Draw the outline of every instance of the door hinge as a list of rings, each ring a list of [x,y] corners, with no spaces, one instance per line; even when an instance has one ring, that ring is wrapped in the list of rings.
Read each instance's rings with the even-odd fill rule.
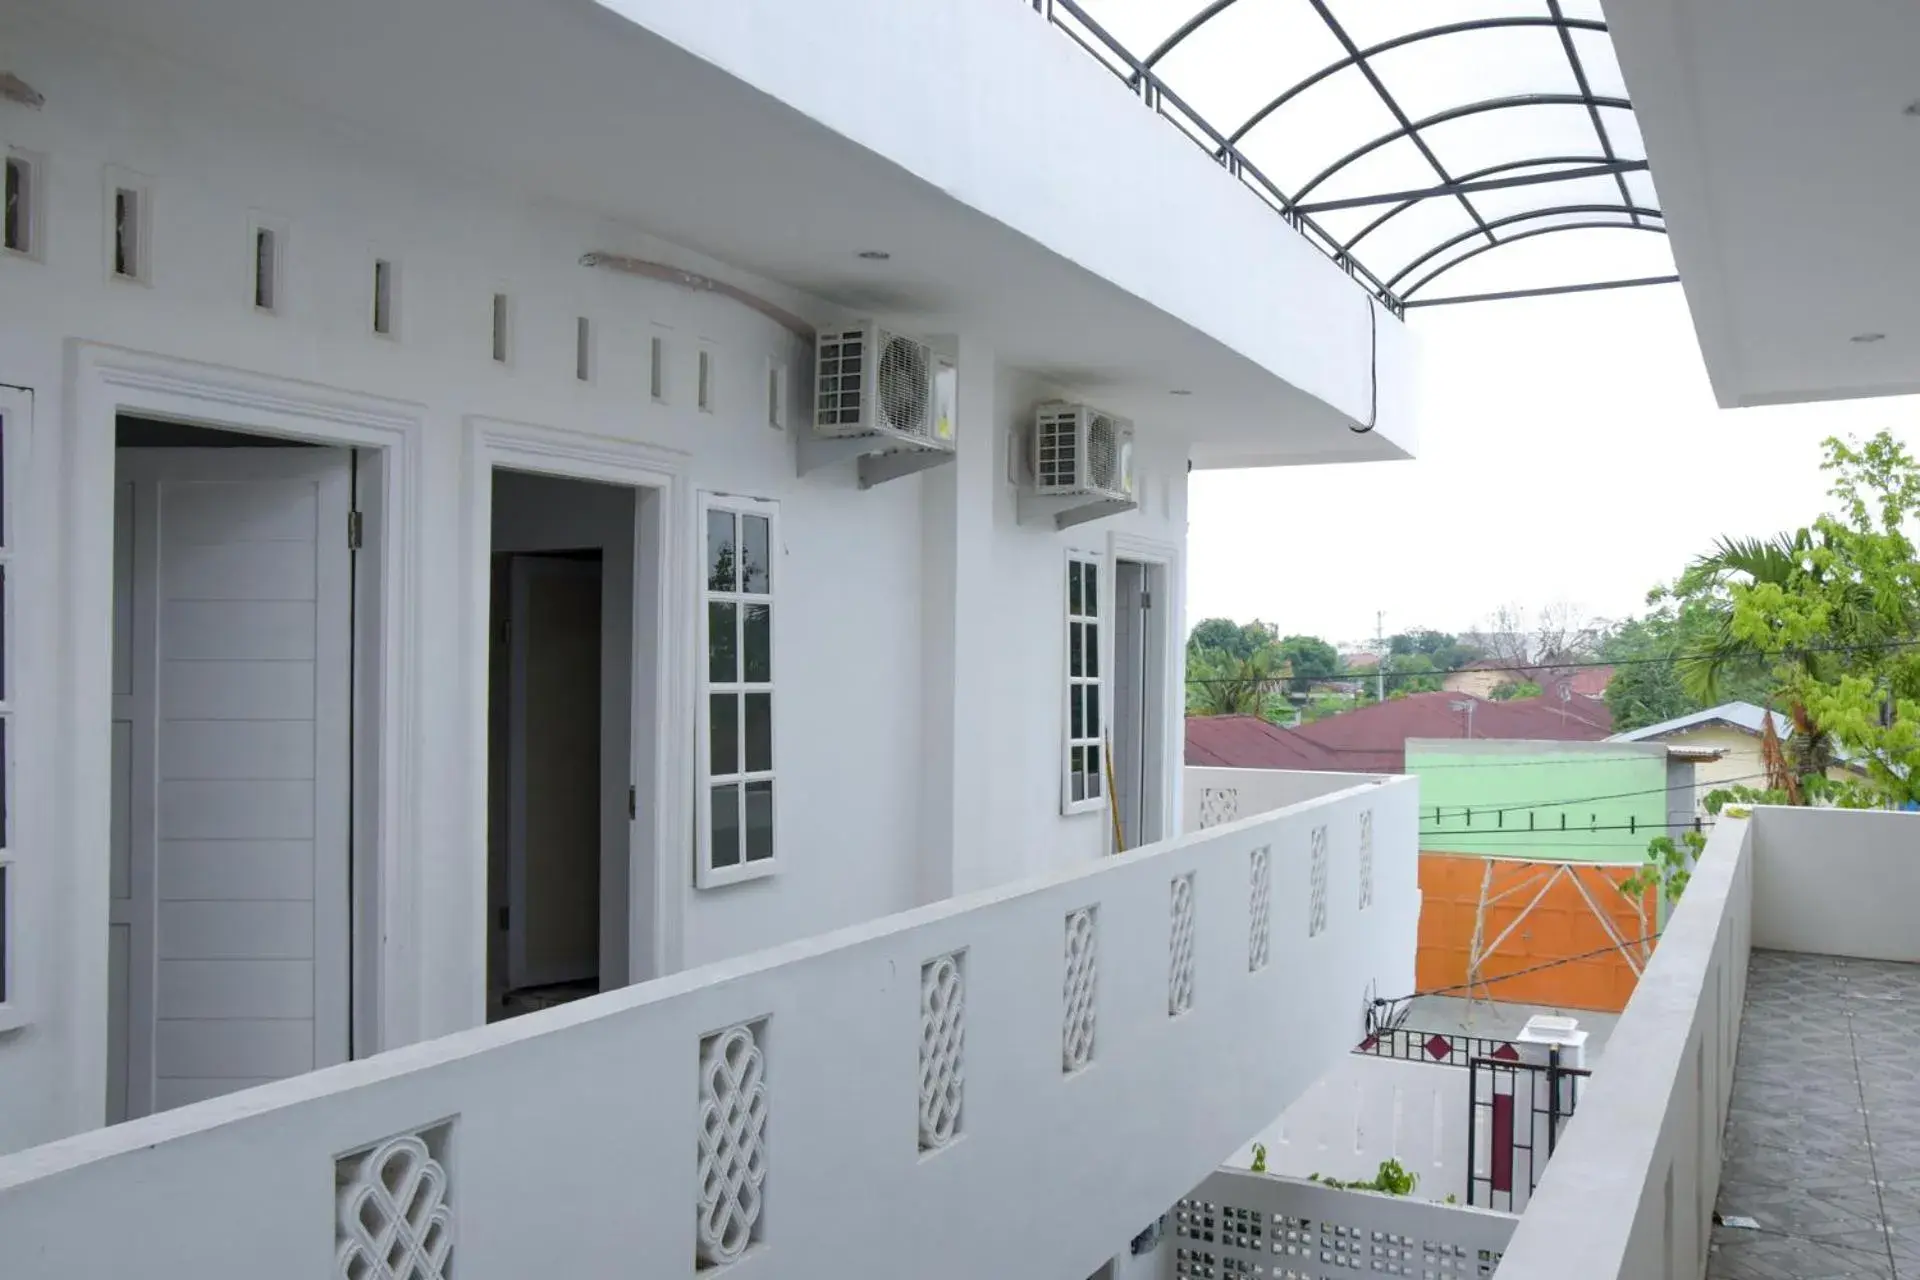
[[[637,819],[637,788],[630,785],[628,790],[627,801],[628,816],[631,821]]]
[[[350,550],[361,550],[363,539],[363,522],[362,513],[358,510],[350,510],[347,519],[347,543]]]
[[[1144,610],[1152,608],[1152,598],[1151,593],[1147,591],[1143,591],[1141,595],[1141,608]]]

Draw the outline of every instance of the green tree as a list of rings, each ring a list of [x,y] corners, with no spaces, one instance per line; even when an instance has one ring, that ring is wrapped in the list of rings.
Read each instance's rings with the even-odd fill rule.
[[[1400,656],[1389,656],[1386,683],[1389,697],[1403,697],[1411,693],[1439,691],[1442,687],[1443,673],[1429,653],[1415,652]]]
[[[1662,586],[1649,593],[1647,614],[1618,624],[1601,644],[1600,659],[1617,664],[1604,695],[1616,732],[1624,732],[1692,713],[1722,702],[1740,700],[1764,704],[1774,695],[1773,683],[1769,669],[1725,670],[1716,681],[1716,696],[1710,700],[1689,689],[1681,674],[1680,658],[1704,645],[1720,628],[1719,614],[1704,600],[1677,597],[1672,586]]]
[[[1834,796],[1825,774],[1841,753],[1862,763],[1880,797],[1901,803],[1920,795],[1920,592],[1920,566],[1908,529],[1920,503],[1920,469],[1903,447],[1884,430],[1862,445],[1827,439],[1823,469],[1832,474],[1837,511],[1820,516],[1812,525],[1766,540],[1724,539],[1680,578],[1679,598],[1704,602],[1716,615],[1716,627],[1688,650],[1679,668],[1682,681],[1698,696],[1715,697],[1728,679],[1760,670],[1770,675],[1795,729],[1769,783],[1797,804]]]
[[[1244,657],[1236,657],[1225,651],[1206,651],[1188,656],[1187,710],[1189,714],[1206,716],[1244,714],[1266,715],[1270,710],[1273,697],[1281,690],[1287,670],[1271,647]]]
[[[1315,681],[1333,678],[1340,673],[1341,667],[1338,651],[1330,644],[1316,637],[1301,635],[1290,635],[1279,641],[1277,647],[1278,656],[1289,666],[1292,679],[1288,687],[1296,694],[1305,694]]]
[[[1278,628],[1257,620],[1243,625],[1224,618],[1209,618],[1196,625],[1190,633],[1188,644],[1189,654],[1212,651],[1226,654],[1237,659],[1245,659],[1275,644]]]
[[[1530,681],[1518,681],[1497,686],[1491,693],[1491,700],[1502,701],[1540,697],[1543,691],[1538,683]]]

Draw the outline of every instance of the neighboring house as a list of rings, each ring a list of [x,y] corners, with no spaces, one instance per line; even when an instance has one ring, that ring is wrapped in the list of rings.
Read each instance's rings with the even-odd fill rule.
[[[1775,732],[1784,745],[1795,731],[1790,716],[1749,702],[1736,701],[1615,735],[1614,740],[1624,742],[1655,742],[1716,754],[1698,764],[1695,777],[1694,812],[1704,813],[1704,798],[1716,789],[1738,786],[1765,788],[1767,773],[1762,747],[1765,717],[1771,714]],[[1857,770],[1838,764],[1828,772],[1835,781],[1857,776]]]
[[[1442,682],[1442,691],[1490,700],[1499,688],[1523,682],[1523,677],[1506,665],[1491,659],[1483,659],[1468,664],[1446,674]]]
[[[1292,730],[1330,753],[1334,768],[1349,771],[1393,773],[1403,772],[1405,743],[1411,738],[1479,738],[1591,741],[1606,737],[1610,721],[1605,705],[1581,699],[1568,706],[1541,698],[1493,701],[1439,691],[1412,694],[1361,707],[1306,724]]]
[[[1185,723],[1185,765],[1190,766],[1277,770],[1340,771],[1341,766],[1332,752],[1293,729],[1282,727],[1255,715],[1229,715],[1221,716],[1187,716]]]

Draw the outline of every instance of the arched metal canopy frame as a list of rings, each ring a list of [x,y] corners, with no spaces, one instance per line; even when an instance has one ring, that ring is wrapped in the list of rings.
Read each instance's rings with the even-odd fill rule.
[[[1331,9],[1332,0],[1304,0],[1341,47],[1343,55],[1288,85],[1226,132],[1199,118],[1175,95],[1157,66],[1239,1],[1209,0],[1142,58],[1120,48],[1074,0],[1033,0],[1034,7],[1061,23],[1055,10],[1063,11],[1109,46],[1132,71],[1121,76],[1152,106],[1164,96],[1199,124],[1220,162],[1235,173],[1257,172],[1239,146],[1253,130],[1278,123],[1277,114],[1311,88],[1349,69],[1364,77],[1397,126],[1349,151],[1294,190],[1283,194],[1265,183],[1290,221],[1315,231],[1335,258],[1373,284],[1390,309],[1669,283],[1678,276],[1666,275],[1414,300],[1414,294],[1455,267],[1496,248],[1555,232],[1604,228],[1666,233],[1660,209],[1631,192],[1626,175],[1649,170],[1646,160],[1622,157],[1602,110],[1632,110],[1629,99],[1596,93],[1574,37],[1576,32],[1608,33],[1605,21],[1567,15],[1560,0],[1542,0],[1545,12],[1468,18],[1405,31],[1362,48]],[[1457,104],[1415,120],[1404,109],[1371,62],[1389,51],[1477,32],[1517,29],[1547,30],[1557,35],[1577,91],[1524,93]],[[1423,134],[1452,120],[1531,107],[1583,107],[1595,135],[1592,151],[1522,157],[1457,175],[1448,170]],[[1431,246],[1389,275],[1366,264],[1363,244],[1382,226],[1427,200],[1456,201],[1471,220],[1471,229]],[[1404,138],[1434,172],[1432,185],[1313,200],[1314,193],[1363,158]],[[1496,219],[1486,218],[1471,198],[1480,192],[1598,178],[1611,178],[1619,196],[1617,205],[1552,201],[1545,207]],[[1379,215],[1345,238],[1331,236],[1315,220],[1316,215],[1386,205]],[[1483,241],[1401,288],[1401,282],[1441,255],[1475,238]],[[1540,218],[1584,213],[1616,215],[1618,221],[1594,218],[1542,228],[1521,225]]]

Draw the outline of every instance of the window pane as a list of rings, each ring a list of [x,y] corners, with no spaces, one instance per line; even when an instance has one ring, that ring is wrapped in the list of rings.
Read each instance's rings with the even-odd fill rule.
[[[1084,615],[1091,617],[1099,616],[1098,591],[1098,567],[1091,563],[1083,565],[1084,587]]]
[[[1099,653],[1099,629],[1097,624],[1087,623],[1084,628],[1085,668],[1087,677],[1096,677],[1100,676]]]
[[[1100,687],[1097,683],[1086,686],[1086,730],[1084,736],[1091,739],[1097,739],[1101,736]]]
[[[773,811],[773,781],[762,781],[745,784],[745,857],[748,862],[770,859],[774,853]]]
[[[1087,686],[1080,684],[1073,684],[1069,690],[1070,718],[1069,736],[1073,739],[1082,739],[1087,736],[1084,730],[1084,700]]]
[[[708,590],[732,592],[737,589],[736,580],[735,515],[731,512],[720,510],[709,510],[707,517],[707,558]]]
[[[719,868],[735,866],[740,862],[740,784],[733,783],[711,787],[712,867]]]
[[[731,683],[737,681],[737,620],[738,606],[732,603],[708,602],[709,681],[716,683]]]
[[[1074,747],[1069,752],[1069,767],[1070,797],[1074,802],[1086,799],[1085,775],[1084,771],[1086,748]]]
[[[1086,793],[1088,798],[1097,798],[1103,794],[1103,775],[1101,771],[1101,749],[1097,746],[1086,747],[1087,770]]]
[[[710,775],[714,777],[726,777],[740,772],[740,740],[738,720],[738,695],[730,693],[710,695]]]
[[[5,682],[6,666],[6,625],[7,621],[6,600],[6,571],[4,565],[0,565],[0,701],[8,696]]]
[[[744,605],[744,633],[743,637],[744,681],[765,683],[771,681],[770,626],[770,606],[762,604]]]
[[[771,591],[770,574],[771,559],[770,536],[770,520],[764,516],[741,515],[741,591],[769,595]]]
[[[745,772],[772,771],[771,695],[764,693],[745,694],[744,722]]]
[[[1080,561],[1069,560],[1068,564],[1069,606],[1069,612],[1076,615],[1081,613],[1081,596]]]
[[[1075,678],[1083,675],[1082,651],[1084,642],[1083,635],[1083,625],[1079,623],[1069,623],[1069,674]]]
[[[0,865],[0,1004],[7,1000],[9,974],[7,966],[7,898],[9,867]]]

